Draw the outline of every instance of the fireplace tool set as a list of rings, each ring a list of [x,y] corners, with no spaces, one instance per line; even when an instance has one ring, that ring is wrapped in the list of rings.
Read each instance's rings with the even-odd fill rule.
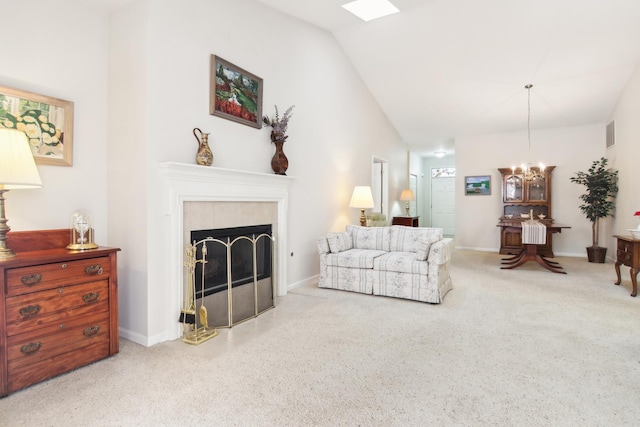
[[[192,244],[187,244],[185,248],[185,256],[186,260],[184,264],[188,272],[188,284],[185,288],[184,303],[184,307],[181,311],[179,320],[183,325],[183,341],[196,345],[205,341],[218,335],[216,328],[210,328],[208,324],[208,315],[206,307],[204,305],[204,298],[201,298],[201,302],[200,307],[196,309],[195,274],[195,268],[198,262],[204,266],[206,263],[207,248],[206,243],[202,243],[202,260],[197,260],[196,242]],[[204,295],[204,288],[205,276],[203,267],[202,281],[201,286],[202,295]],[[195,321],[197,313],[199,322]]]

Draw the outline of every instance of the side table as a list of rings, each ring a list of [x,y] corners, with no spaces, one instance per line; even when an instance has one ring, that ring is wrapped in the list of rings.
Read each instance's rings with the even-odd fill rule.
[[[637,293],[637,275],[640,269],[640,239],[635,239],[629,236],[614,235],[617,240],[617,246],[615,268],[617,276],[617,281],[613,284],[617,285],[621,284],[620,264],[630,267],[630,276],[632,284],[632,291],[631,296],[635,297]]]
[[[400,216],[398,217],[393,217],[392,221],[392,225],[401,225],[413,227],[418,227],[419,220],[419,216],[411,217],[404,216]]]

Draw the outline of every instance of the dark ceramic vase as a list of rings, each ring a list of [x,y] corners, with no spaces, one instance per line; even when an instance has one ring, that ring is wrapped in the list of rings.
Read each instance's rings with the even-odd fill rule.
[[[271,167],[275,174],[285,175],[288,168],[288,160],[283,150],[284,141],[288,137],[280,133],[276,133],[272,132],[271,138],[276,148],[274,155],[271,161]]]

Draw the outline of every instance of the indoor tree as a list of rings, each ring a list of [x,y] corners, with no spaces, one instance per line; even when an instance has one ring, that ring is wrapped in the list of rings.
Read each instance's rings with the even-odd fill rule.
[[[580,196],[580,200],[583,202],[579,207],[588,220],[592,222],[592,246],[587,249],[589,256],[589,261],[593,261],[592,253],[600,252],[602,260],[596,262],[604,262],[604,256],[606,253],[606,248],[599,248],[599,220],[613,214],[612,213],[615,207],[615,199],[618,189],[618,171],[607,167],[607,159],[603,157],[599,160],[594,161],[587,172],[577,172],[569,181],[586,186],[586,192]]]

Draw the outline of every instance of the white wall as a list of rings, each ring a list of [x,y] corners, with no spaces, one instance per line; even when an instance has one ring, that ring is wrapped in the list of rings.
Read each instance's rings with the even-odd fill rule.
[[[12,191],[6,195],[6,214],[12,231],[69,228],[71,213],[82,208],[92,213],[95,229],[95,239],[98,244],[114,246],[120,244],[107,238],[107,219],[109,215],[107,200],[107,110],[108,20],[105,14],[76,1],[68,0],[35,0],[27,2],[2,2],[2,29],[3,37],[0,73],[0,84],[11,87],[74,102],[73,167],[39,165],[38,169],[43,183],[42,189]]]
[[[149,174],[138,171],[132,195],[121,197],[114,191],[108,201],[119,210],[125,210],[136,200],[147,206],[147,242],[126,240],[135,262],[129,262],[122,272],[120,291],[125,308],[120,320],[125,336],[145,344],[161,341],[176,325],[163,324],[164,312],[176,308],[167,306],[168,297],[167,266],[157,262],[165,249],[161,241],[167,226],[157,185],[157,164],[166,160],[194,164],[197,144],[191,130],[195,127],[211,133],[209,141],[214,155],[214,167],[271,173],[270,162],[274,151],[267,128],[257,129],[208,115],[210,54],[216,54],[264,79],[264,114],[273,115],[275,103],[282,109],[296,104],[284,148],[289,161],[288,175],[295,178],[289,201],[289,287],[302,283],[320,272],[315,239],[329,231],[343,230],[347,223],[358,223],[359,210],[347,207],[354,185],[370,184],[372,155],[389,160],[390,194],[399,193],[407,177],[406,147],[354,70],[335,40],[329,33],[286,16],[254,1],[192,0],[188,7],[169,0],[141,1],[133,2],[113,15],[119,48],[111,50],[112,69],[124,71],[110,81],[112,93],[122,95],[111,105],[114,115],[124,93],[128,93],[126,110],[147,132],[129,126],[122,128],[115,119],[111,123],[119,150],[129,145],[137,148],[127,153],[132,158],[122,166],[138,165]],[[111,225],[118,236],[143,236],[137,216],[135,221],[120,221]],[[112,183],[132,178],[114,175]],[[129,25],[138,21],[143,28]]]
[[[636,211],[640,211],[640,169],[638,161],[640,157],[640,124],[638,120],[640,116],[640,65],[626,86],[611,118],[615,121],[616,145],[610,150],[611,165],[619,170],[619,191],[616,206],[616,216],[612,226],[609,230],[608,237],[615,234],[624,235],[629,235],[628,229],[637,227],[640,223],[640,218],[632,216]],[[614,247],[614,239],[609,237],[609,247]],[[615,256],[610,251],[609,256]]]
[[[110,20],[109,57],[109,185],[108,198],[111,208],[109,218],[109,239],[122,248],[119,258],[119,317],[121,328],[127,330],[127,337],[138,342],[145,342],[149,323],[149,315],[147,302],[149,291],[147,271],[148,267],[147,244],[149,234],[161,232],[148,226],[148,213],[149,151],[154,151],[155,145],[148,138],[148,111],[147,56],[148,30],[146,1],[128,3],[123,10],[113,15]]]
[[[528,142],[526,132],[520,132],[456,138],[456,247],[498,251],[500,244],[499,230],[496,225],[501,214],[501,176],[497,168],[510,167],[527,161]],[[591,246],[591,223],[583,217],[578,207],[580,203],[578,197],[584,190],[582,186],[570,183],[569,178],[579,171],[586,171],[593,161],[607,155],[605,147],[605,123],[586,126],[531,131],[532,161],[535,165],[539,162],[555,167],[552,179],[552,216],[555,221],[573,227],[553,236],[554,254],[559,255],[585,256],[585,247]],[[472,175],[491,175],[493,188],[491,196],[464,196],[464,177]],[[605,238],[605,231],[603,227],[601,238]]]

